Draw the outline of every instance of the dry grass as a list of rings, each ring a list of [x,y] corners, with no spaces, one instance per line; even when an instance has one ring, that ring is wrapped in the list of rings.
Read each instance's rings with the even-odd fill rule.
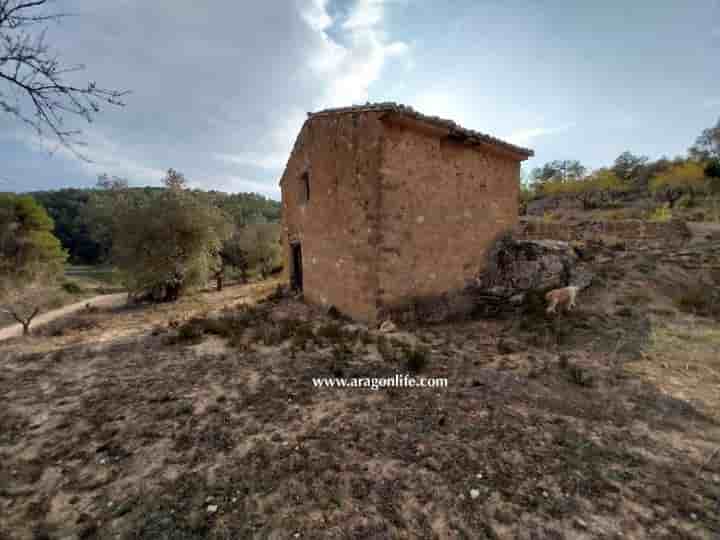
[[[21,538],[446,538],[668,538],[711,539],[720,535],[720,459],[709,459],[720,442],[717,386],[718,330],[706,319],[690,316],[644,318],[639,307],[629,305],[630,317],[616,313],[618,297],[644,288],[629,260],[621,272],[608,272],[608,283],[584,292],[576,314],[549,319],[532,311],[519,321],[477,321],[422,327],[387,335],[336,320],[291,299],[262,300],[275,285],[230,289],[186,299],[175,305],[152,306],[86,315],[96,324],[89,330],[71,329],[39,341],[15,340],[2,352],[0,432],[0,537]],[[417,368],[423,376],[449,378],[448,388],[364,390],[314,388],[313,377],[388,377]]]

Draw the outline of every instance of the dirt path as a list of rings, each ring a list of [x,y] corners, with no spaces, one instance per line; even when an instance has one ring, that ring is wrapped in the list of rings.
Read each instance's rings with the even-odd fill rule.
[[[83,309],[89,304],[95,307],[108,307],[121,304],[127,298],[127,293],[116,293],[118,294],[101,295],[84,300],[37,316],[32,322],[31,329],[36,328],[60,318],[77,312]],[[15,337],[22,336],[22,327],[19,323],[14,325],[0,329],[0,341]]]

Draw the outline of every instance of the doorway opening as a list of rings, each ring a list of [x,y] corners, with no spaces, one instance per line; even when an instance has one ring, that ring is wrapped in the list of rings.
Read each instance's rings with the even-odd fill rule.
[[[303,290],[302,258],[302,252],[301,245],[299,242],[295,242],[290,245],[291,249],[291,287],[298,292]]]

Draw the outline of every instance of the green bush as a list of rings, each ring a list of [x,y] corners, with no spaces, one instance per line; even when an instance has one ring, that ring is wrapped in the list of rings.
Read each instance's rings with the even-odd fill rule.
[[[650,212],[647,219],[652,222],[666,222],[672,219],[672,212],[670,209],[668,204],[665,204],[656,208]]]
[[[405,365],[409,372],[413,373],[417,373],[423,370],[427,365],[429,357],[429,348],[421,346],[417,346],[415,347],[406,347],[403,352],[404,356]]]

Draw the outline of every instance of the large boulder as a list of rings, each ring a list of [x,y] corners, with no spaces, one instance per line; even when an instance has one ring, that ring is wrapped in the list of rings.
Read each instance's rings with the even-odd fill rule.
[[[585,270],[574,247],[567,242],[551,240],[516,240],[508,235],[498,240],[488,253],[486,266],[469,289],[479,311],[486,314],[518,308],[525,304],[530,293],[542,294],[551,289],[574,285],[583,288],[588,287],[592,279],[591,274]]]

